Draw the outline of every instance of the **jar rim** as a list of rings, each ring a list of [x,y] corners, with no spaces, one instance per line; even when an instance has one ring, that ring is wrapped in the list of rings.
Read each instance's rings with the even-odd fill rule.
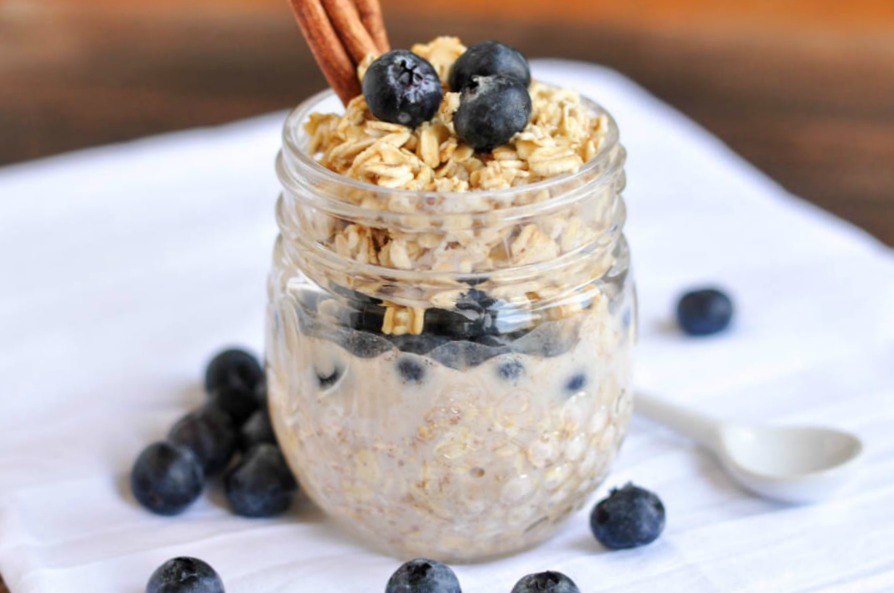
[[[453,201],[486,198],[508,198],[523,192],[537,192],[561,186],[577,177],[583,177],[602,166],[612,158],[614,148],[619,145],[619,131],[615,119],[603,106],[583,95],[579,96],[581,101],[590,112],[605,117],[608,124],[606,134],[594,157],[585,162],[576,172],[563,174],[536,182],[498,189],[458,191],[415,190],[396,188],[389,188],[349,177],[331,170],[319,163],[313,155],[304,150],[296,136],[304,133],[303,125],[320,104],[335,97],[334,91],[327,89],[313,95],[298,105],[288,115],[282,127],[282,156],[293,157],[288,160],[301,166],[301,175],[310,174],[317,177],[316,181],[332,183],[340,187],[390,196],[417,199],[435,198]],[[527,209],[533,206],[544,206],[554,200],[549,200],[543,203],[518,206],[503,210],[507,214],[516,208]],[[596,178],[610,177],[613,167],[609,168]],[[352,204],[352,208],[366,209]]]

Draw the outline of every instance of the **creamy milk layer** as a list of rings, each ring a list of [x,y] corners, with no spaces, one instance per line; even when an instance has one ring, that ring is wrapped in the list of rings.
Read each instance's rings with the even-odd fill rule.
[[[277,330],[268,349],[270,406],[280,443],[306,492],[321,508],[380,549],[404,555],[435,555],[448,561],[476,559],[531,546],[553,533],[557,524],[583,504],[602,479],[626,431],[632,400],[629,390],[631,343],[629,309],[611,314],[603,297],[566,324],[576,324],[577,341],[557,356],[539,356],[506,351],[470,368],[450,368],[431,356],[392,349],[371,358],[357,357],[331,338],[302,333],[296,305],[274,311]]]

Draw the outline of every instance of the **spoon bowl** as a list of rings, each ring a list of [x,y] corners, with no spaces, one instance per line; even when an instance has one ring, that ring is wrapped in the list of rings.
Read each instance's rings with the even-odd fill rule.
[[[788,503],[805,503],[816,502],[833,496],[851,481],[863,452],[863,445],[859,438],[847,432],[824,427],[772,426],[745,425],[719,422],[697,413],[638,392],[635,408],[638,412],[689,436],[716,454],[730,475],[750,491],[765,497]]]
[[[731,475],[741,484],[753,492],[769,498],[792,503],[811,503],[831,497],[847,484],[853,476],[863,449],[861,441],[853,435],[839,430],[818,427],[754,426],[722,424],[719,431],[717,454]]]

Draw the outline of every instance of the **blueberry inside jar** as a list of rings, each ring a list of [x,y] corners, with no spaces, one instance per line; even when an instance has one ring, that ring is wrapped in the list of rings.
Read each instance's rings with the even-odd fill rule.
[[[277,207],[278,235],[269,282],[267,373],[271,417],[281,448],[306,493],[332,518],[375,548],[402,557],[425,557],[450,562],[473,561],[508,554],[537,544],[552,535],[569,515],[582,507],[604,477],[625,434],[632,408],[631,379],[635,302],[627,244],[623,236],[624,153],[614,121],[604,109],[571,91],[531,82],[531,121],[508,141],[484,154],[457,137],[451,118],[461,94],[448,90],[449,68],[465,49],[455,38],[441,38],[412,51],[430,61],[446,89],[437,116],[413,128],[376,119],[359,96],[340,114],[321,114],[338,106],[330,93],[319,94],[298,107],[287,119],[277,169],[283,188]]]

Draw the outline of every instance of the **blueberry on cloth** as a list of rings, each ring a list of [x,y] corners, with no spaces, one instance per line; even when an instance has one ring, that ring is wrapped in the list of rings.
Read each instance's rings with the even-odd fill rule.
[[[451,69],[448,79],[451,90],[459,92],[465,89],[472,81],[472,76],[481,76],[502,75],[515,80],[526,88],[531,84],[531,76],[528,62],[522,53],[512,47],[497,41],[484,41],[471,46],[455,61]]]
[[[407,50],[393,50],[382,55],[371,64],[364,75],[362,82],[362,93],[371,112],[380,120],[413,128],[423,122],[431,119],[439,108],[443,95],[440,79],[434,67],[425,59]]]
[[[241,387],[250,391],[262,380],[264,374],[260,364],[255,356],[243,349],[231,348],[222,351],[213,357],[206,367],[205,378],[205,388],[208,393],[225,386]]]
[[[251,417],[241,427],[238,438],[238,442],[240,450],[247,451],[259,444],[265,443],[277,445],[268,409],[262,408],[253,413]]]
[[[659,537],[665,525],[665,509],[659,498],[651,492],[629,483],[619,489],[612,489],[608,497],[596,504],[590,515],[590,525],[595,538],[606,547],[612,549],[622,549],[638,547],[650,543]]]
[[[206,405],[188,414],[182,418],[173,426],[168,435],[168,440],[172,443],[188,447],[198,458],[202,464],[205,475],[211,475],[221,470],[227,466],[235,450],[236,444],[236,430],[229,416],[216,406]]]
[[[204,485],[204,475],[200,460],[189,448],[167,442],[158,442],[150,445],[141,452],[134,464],[131,474],[131,488],[134,496],[141,505],[154,513],[164,515],[174,515],[183,511],[199,497]]]
[[[527,125],[532,111],[532,103],[527,88],[516,80],[500,75],[476,76],[462,92],[459,107],[454,116],[454,125],[459,139],[479,152],[487,152],[506,143]]]
[[[680,299],[677,305],[676,314],[678,323],[683,332],[692,336],[704,336],[717,333],[727,328],[731,321],[733,314],[733,304],[729,296],[719,289],[713,287],[686,292]]]
[[[146,593],[225,593],[223,582],[215,570],[208,564],[200,559],[189,557],[177,557],[167,561],[156,569],[151,576],[146,587]]]
[[[297,488],[297,484],[279,448],[275,445],[263,443],[256,446],[248,451],[238,465],[229,472],[225,479],[225,494],[234,513],[247,517],[271,517],[285,512],[289,507]]]
[[[218,408],[228,415],[236,426],[241,426],[258,407],[258,400],[252,390],[242,386],[235,386],[234,385],[217,387],[211,394],[211,405]]]
[[[561,573],[553,571],[546,571],[527,575],[521,578],[512,589],[511,593],[580,593],[579,589],[575,583],[568,577]]]
[[[458,580],[452,569],[448,566],[439,562],[422,558],[418,558],[409,561],[400,566],[391,576],[385,588],[385,593],[461,593],[461,588]]]
[[[266,378],[264,378],[254,387],[253,393],[257,402],[260,407],[266,407],[268,399],[267,382]]]

